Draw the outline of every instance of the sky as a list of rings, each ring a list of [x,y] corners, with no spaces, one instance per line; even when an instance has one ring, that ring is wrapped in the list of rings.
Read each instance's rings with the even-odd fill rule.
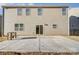
[[[4,5],[12,5],[10,6],[17,5],[27,5],[25,6],[30,5],[36,5],[45,6],[43,5],[50,6],[61,6],[65,5],[70,7],[71,8],[79,8],[79,3],[0,3],[0,10],[0,14],[2,14],[2,7],[1,6]]]

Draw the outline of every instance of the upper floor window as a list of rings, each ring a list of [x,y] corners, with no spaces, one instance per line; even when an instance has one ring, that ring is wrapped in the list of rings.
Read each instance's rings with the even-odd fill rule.
[[[66,8],[62,8],[62,15],[66,15]]]
[[[17,8],[17,15],[22,15],[22,8]]]
[[[39,16],[42,15],[42,8],[38,8],[38,14]]]
[[[30,15],[30,11],[31,12],[29,8],[26,8],[26,15]]]

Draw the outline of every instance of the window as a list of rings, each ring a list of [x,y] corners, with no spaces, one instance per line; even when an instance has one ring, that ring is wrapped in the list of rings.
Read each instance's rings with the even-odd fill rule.
[[[26,8],[26,15],[30,15],[30,9],[28,8]]]
[[[24,25],[22,24],[15,24],[15,31],[23,31],[24,27]]]
[[[22,8],[17,8],[17,15],[22,15]]]
[[[39,16],[42,15],[42,8],[38,8],[38,14]]]
[[[57,28],[57,24],[53,24],[53,28]]]
[[[62,15],[66,15],[66,8],[62,8]]]
[[[17,28],[19,28],[19,24],[15,24],[15,31],[16,31],[20,30]]]
[[[22,24],[20,24],[20,31],[24,31],[23,30],[24,25]]]

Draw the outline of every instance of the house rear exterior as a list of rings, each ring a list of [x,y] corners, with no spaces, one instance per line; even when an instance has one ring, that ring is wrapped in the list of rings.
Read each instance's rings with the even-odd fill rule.
[[[69,35],[69,30],[68,25],[69,27],[68,20],[68,6],[3,6],[3,17],[4,15],[3,20],[3,24],[2,28],[3,26],[2,33],[3,35],[7,35],[8,32],[16,32],[18,36],[19,35],[31,36],[42,35],[48,36],[57,35]]]

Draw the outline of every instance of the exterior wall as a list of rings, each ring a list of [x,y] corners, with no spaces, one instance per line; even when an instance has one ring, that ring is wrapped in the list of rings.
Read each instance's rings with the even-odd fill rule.
[[[38,16],[37,8],[29,8],[31,9],[31,13],[28,17],[27,15],[26,17],[25,8],[23,8],[23,14],[21,16],[17,15],[17,9],[15,8],[7,8],[9,9],[5,9],[4,24],[4,35],[5,35],[9,32],[15,32],[14,25],[16,23],[23,23],[24,25],[24,31],[17,31],[18,35],[32,35],[30,36],[35,35],[36,35],[36,25],[43,25],[44,28],[43,30],[44,34],[42,35],[51,35],[49,36],[54,35],[68,35],[68,15],[62,15],[62,8],[43,8],[43,14],[40,16]],[[52,26],[53,24],[57,24],[57,28],[55,30]],[[43,24],[48,24],[48,26],[46,26]]]
[[[76,35],[74,34],[79,35],[78,32],[79,34],[79,8],[70,8],[68,12],[69,24],[70,28],[69,28],[71,36],[72,35]]]

